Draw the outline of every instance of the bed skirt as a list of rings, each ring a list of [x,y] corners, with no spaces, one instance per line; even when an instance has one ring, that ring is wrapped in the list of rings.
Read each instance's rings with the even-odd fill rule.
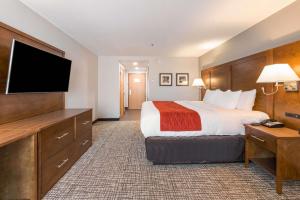
[[[243,135],[235,135],[233,136],[207,136],[185,137],[149,137],[145,139],[146,155],[148,160],[156,164],[180,164],[203,163],[219,163],[238,162],[242,162],[244,159],[244,155],[245,141]]]

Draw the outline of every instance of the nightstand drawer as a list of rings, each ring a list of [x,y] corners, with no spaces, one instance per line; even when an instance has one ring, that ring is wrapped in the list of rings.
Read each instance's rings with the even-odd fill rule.
[[[263,132],[257,131],[259,130],[247,129],[247,139],[248,139],[265,148],[272,152],[276,153],[276,138],[273,137]]]

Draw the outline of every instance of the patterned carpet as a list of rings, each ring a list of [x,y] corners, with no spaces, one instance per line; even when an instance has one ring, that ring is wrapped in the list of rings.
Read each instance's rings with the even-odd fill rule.
[[[94,127],[93,134],[94,140],[93,145],[71,169],[52,189],[45,197],[45,199],[162,199],[166,200],[171,199],[236,199],[242,200],[259,199],[300,199],[300,182],[290,182],[284,183],[284,195],[277,195],[274,189],[274,183],[273,178],[258,167],[252,164],[249,169],[245,169],[241,163],[230,164],[164,165],[153,165],[145,159],[144,139],[139,130],[139,123],[132,121],[120,121],[118,122],[105,122],[97,123]]]

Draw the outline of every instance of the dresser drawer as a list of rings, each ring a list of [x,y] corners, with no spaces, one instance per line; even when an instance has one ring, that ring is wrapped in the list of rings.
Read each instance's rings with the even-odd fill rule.
[[[56,124],[48,128],[43,130],[39,133],[39,137],[41,137],[41,139],[42,159],[44,160],[49,158],[66,147],[68,145],[72,143],[75,139],[74,122],[74,118],[71,118]]]
[[[74,143],[66,147],[61,151],[42,163],[42,175],[41,173],[42,181],[42,196],[44,196],[51,188],[68,170],[74,163]]]
[[[88,111],[86,112],[81,114],[76,117],[76,138],[78,139],[85,138],[87,134],[88,135],[91,135],[92,131],[92,111]]]
[[[76,157],[78,158],[86,152],[92,144],[92,135],[86,135],[86,136],[82,138],[77,140],[76,143],[77,149],[76,147],[77,152]]]
[[[266,149],[274,153],[276,152],[276,138],[273,137],[268,134],[265,133],[258,130],[248,129],[247,130],[247,139],[251,140],[252,141]]]

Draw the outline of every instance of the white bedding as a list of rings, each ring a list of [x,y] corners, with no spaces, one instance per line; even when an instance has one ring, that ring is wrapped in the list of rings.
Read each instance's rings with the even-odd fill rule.
[[[234,135],[245,134],[245,130],[243,124],[256,123],[269,118],[267,114],[259,111],[252,111],[232,110],[220,108],[212,105],[206,104],[200,101],[177,101],[175,102],[199,113],[201,119],[202,127],[202,131],[160,131],[160,114],[158,109],[154,105],[151,100],[143,103],[142,107],[141,116],[141,130],[145,138],[153,136],[190,136],[213,135]]]

